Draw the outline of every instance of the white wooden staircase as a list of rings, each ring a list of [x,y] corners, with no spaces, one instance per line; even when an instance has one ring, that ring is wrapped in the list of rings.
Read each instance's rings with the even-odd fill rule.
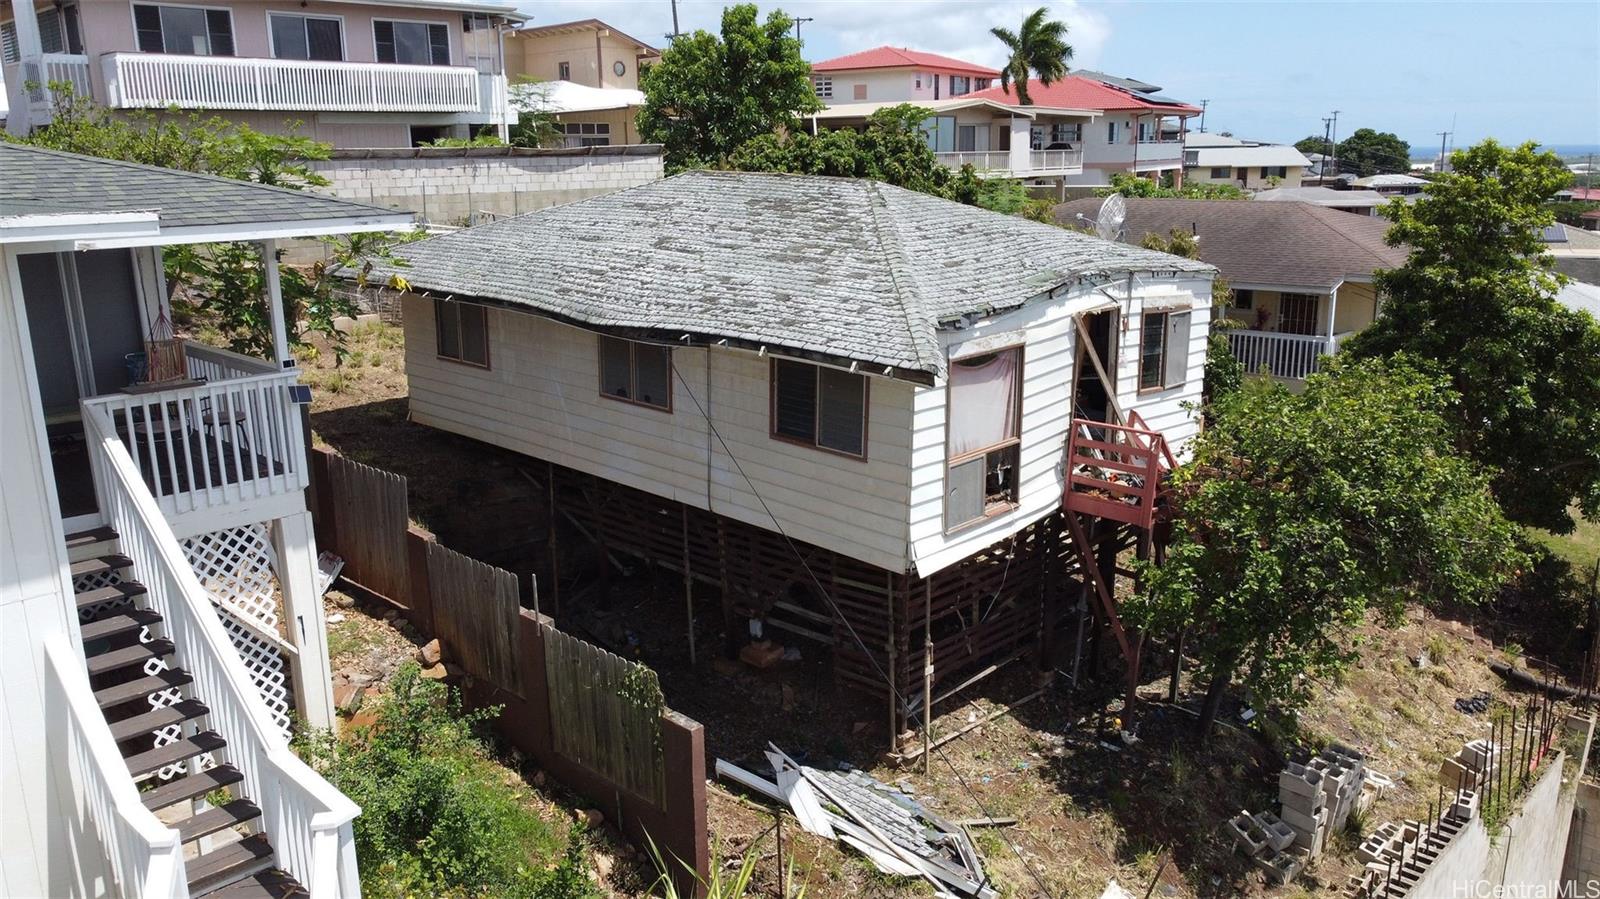
[[[182,666],[173,643],[162,635],[163,617],[144,603],[147,592],[132,570],[132,560],[116,551],[117,534],[108,527],[69,536],[68,549],[80,620],[80,629],[93,696],[126,763],[128,776],[141,785],[141,804],[178,830],[185,851],[185,869],[190,897],[281,898],[310,895],[292,875],[279,868],[269,834],[262,831],[262,809],[241,791],[244,774],[228,760],[228,741],[205,724],[210,711],[202,696],[193,695],[194,678]]]

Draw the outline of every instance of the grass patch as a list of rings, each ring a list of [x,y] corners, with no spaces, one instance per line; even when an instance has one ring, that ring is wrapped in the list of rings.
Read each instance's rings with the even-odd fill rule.
[[[1571,534],[1559,535],[1536,528],[1527,529],[1528,534],[1535,540],[1566,560],[1573,566],[1574,574],[1581,578],[1592,572],[1600,557],[1600,523],[1577,517],[1577,528]]]
[[[328,653],[330,658],[339,658],[360,654],[381,642],[380,638],[369,629],[361,627],[357,621],[347,616],[346,620],[329,625],[327,629],[328,635]]]

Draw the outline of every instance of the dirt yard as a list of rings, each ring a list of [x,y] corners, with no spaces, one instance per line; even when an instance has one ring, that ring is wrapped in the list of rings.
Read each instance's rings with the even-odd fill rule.
[[[1290,887],[1271,888],[1220,837],[1219,824],[1232,813],[1269,808],[1285,757],[1336,739],[1367,753],[1370,766],[1394,778],[1398,787],[1375,807],[1368,823],[1422,816],[1435,796],[1439,762],[1488,728],[1486,716],[1457,711],[1454,701],[1483,691],[1501,698],[1507,690],[1484,662],[1521,651],[1492,619],[1451,621],[1413,613],[1396,631],[1366,628],[1360,662],[1337,681],[1323,684],[1296,727],[1261,716],[1247,726],[1232,717],[1205,747],[1195,744],[1191,713],[1159,704],[1146,705],[1134,746],[1103,738],[1097,729],[1114,685],[1073,692],[1057,677],[1035,698],[944,746],[925,775],[919,763],[897,768],[886,759],[885,709],[833,688],[827,651],[801,642],[799,658],[762,672],[718,657],[722,641],[714,597],[700,595],[696,623],[697,664],[690,665],[682,590],[674,578],[636,569],[604,591],[584,585],[566,592],[560,627],[657,669],[669,705],[705,724],[708,754],[765,773],[761,752],[770,740],[809,766],[850,762],[910,792],[947,819],[1015,818],[1015,823],[972,831],[993,879],[1005,896],[1098,896],[1112,877],[1136,895],[1186,897],[1335,895],[1354,869],[1354,837],[1337,840],[1330,855]],[[311,418],[318,443],[409,478],[413,515],[453,548],[520,573],[539,569],[541,492],[522,475],[539,469],[531,459],[408,423],[398,329],[380,325],[357,329],[345,364],[336,368],[328,351],[306,362],[315,394]],[[757,894],[776,897],[780,870],[790,864],[812,897],[928,895],[926,885],[881,874],[858,854],[803,834],[787,814],[780,857],[770,803],[713,783],[709,811],[714,851],[727,861],[755,851]],[[382,680],[390,663],[414,651],[404,635],[355,608],[329,608],[346,618],[331,627],[336,670],[349,665]],[[989,679],[934,723],[934,734],[950,734],[1040,689],[1040,678],[1022,662]],[[618,891],[643,889],[638,858],[609,842]],[[546,785],[533,791],[557,816],[571,811]],[[1197,708],[1186,681],[1180,702]],[[1149,695],[1164,694],[1164,680],[1149,684]]]

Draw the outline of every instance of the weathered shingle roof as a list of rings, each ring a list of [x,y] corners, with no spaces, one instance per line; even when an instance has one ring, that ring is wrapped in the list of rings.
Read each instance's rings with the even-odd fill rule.
[[[691,172],[625,190],[406,245],[397,251],[411,266],[391,269],[419,290],[535,308],[554,317],[602,330],[728,340],[935,375],[944,369],[934,330],[942,321],[1011,308],[1077,276],[1145,271],[1214,272],[1213,266],[1157,253],[863,179],[727,172]]]
[[[1136,245],[1150,232],[1165,237],[1175,228],[1199,234],[1201,258],[1217,266],[1223,276],[1238,286],[1265,285],[1328,289],[1346,279],[1367,279],[1375,269],[1397,267],[1405,261],[1408,251],[1385,244],[1389,221],[1300,202],[1253,202],[1241,200],[1200,200],[1161,198],[1127,198],[1123,240]],[[1102,200],[1086,198],[1055,206],[1056,221],[1072,224],[1078,212],[1093,218]]]
[[[49,213],[157,212],[162,229],[230,225],[333,221],[378,217],[393,221],[397,216],[393,210],[303,192],[237,180],[0,142],[0,216]]]

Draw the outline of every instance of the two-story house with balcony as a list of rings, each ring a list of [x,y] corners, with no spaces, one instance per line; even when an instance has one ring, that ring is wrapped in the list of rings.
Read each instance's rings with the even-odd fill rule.
[[[645,99],[638,86],[641,67],[659,59],[662,52],[653,46],[628,35],[596,18],[520,28],[506,34],[505,51],[507,76],[512,80],[512,104],[553,113],[569,147],[600,146],[638,142],[636,116]],[[519,82],[535,82],[530,87],[519,87]]]
[[[0,894],[11,896],[359,896],[351,822],[360,809],[296,757],[287,743],[291,718],[330,728],[333,712],[316,549],[308,509],[304,393],[290,352],[274,242],[286,238],[407,228],[410,215],[280,188],[0,143],[0,496],[0,789],[8,808],[0,820]],[[173,336],[162,262],[164,246],[242,240],[260,246],[274,346],[270,358],[254,358]]]
[[[884,46],[812,63],[812,81],[818,97],[828,104],[890,101],[923,103],[960,97],[987,88],[999,78],[1000,72],[992,68],[929,52]]]
[[[8,131],[23,134],[50,121],[55,105],[51,84],[70,84],[74,92],[114,110],[204,110],[273,134],[297,125],[301,134],[339,147],[404,147],[443,137],[465,137],[488,127],[503,133],[515,116],[508,103],[502,32],[525,17],[503,0],[313,0],[285,3],[268,0],[219,0],[202,4],[143,0],[0,0],[0,54],[9,105]]]

